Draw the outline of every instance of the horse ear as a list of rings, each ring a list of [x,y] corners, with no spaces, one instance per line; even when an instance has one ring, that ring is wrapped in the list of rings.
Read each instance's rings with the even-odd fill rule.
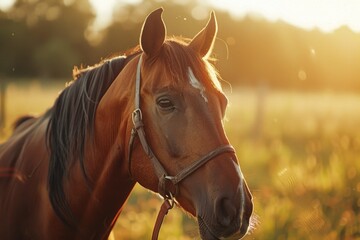
[[[214,12],[212,10],[210,18],[207,24],[192,40],[189,45],[192,48],[199,53],[202,57],[206,57],[211,53],[214,43],[214,41],[216,37],[218,27],[217,26],[217,22],[216,17]]]
[[[144,53],[145,52],[147,56],[152,56],[154,55],[159,51],[163,44],[165,40],[166,32],[166,28],[164,23],[162,19],[162,16],[163,8],[159,8],[148,15],[143,25],[140,37],[140,46]]]

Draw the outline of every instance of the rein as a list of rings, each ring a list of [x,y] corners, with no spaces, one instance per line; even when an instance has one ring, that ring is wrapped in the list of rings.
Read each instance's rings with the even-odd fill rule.
[[[141,76],[142,55],[141,55],[137,66],[135,88],[135,109],[132,114],[133,130],[132,128],[129,144],[128,162],[129,168],[129,172],[131,175],[131,158],[134,140],[137,135],[144,151],[154,166],[155,173],[159,179],[158,190],[159,194],[163,197],[164,201],[158,214],[152,236],[152,240],[158,239],[160,228],[164,218],[168,211],[172,209],[175,204],[175,197],[178,191],[178,184],[187,177],[193,173],[209,161],[221,154],[227,152],[235,153],[234,148],[230,145],[223,145],[213,150],[183,169],[174,176],[169,176],[161,163],[153,152],[147,141],[145,133],[142,112],[140,108],[140,98]],[[169,182],[175,187],[175,191],[173,194],[170,190],[166,190]]]

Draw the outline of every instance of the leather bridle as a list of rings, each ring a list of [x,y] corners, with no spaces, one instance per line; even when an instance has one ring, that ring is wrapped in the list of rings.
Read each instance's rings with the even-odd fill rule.
[[[163,219],[170,209],[172,209],[175,203],[174,197],[175,197],[178,191],[178,184],[187,177],[193,173],[209,161],[221,154],[226,152],[235,153],[234,148],[230,145],[223,145],[213,150],[183,169],[174,176],[168,175],[162,164],[155,155],[147,141],[144,129],[144,124],[142,120],[142,112],[140,108],[140,97],[141,75],[142,53],[139,59],[136,72],[135,93],[135,109],[132,114],[133,129],[132,129],[129,143],[128,162],[130,176],[131,174],[131,158],[134,140],[137,135],[143,148],[143,149],[151,161],[155,171],[155,173],[158,178],[158,192],[164,199],[164,201],[159,212],[154,228],[152,238],[153,240],[157,239]],[[175,193],[167,189],[167,182],[171,183],[175,188]]]

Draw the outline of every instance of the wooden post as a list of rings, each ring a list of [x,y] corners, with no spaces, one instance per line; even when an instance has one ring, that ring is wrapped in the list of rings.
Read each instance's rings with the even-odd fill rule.
[[[253,127],[253,131],[252,131],[254,139],[258,139],[262,137],[263,133],[265,108],[266,103],[266,99],[268,91],[268,87],[264,84],[260,84],[257,86],[256,93],[257,99],[255,115],[254,123]]]
[[[6,95],[5,97],[6,91],[6,82],[4,81],[0,81],[0,135],[4,135],[5,123],[6,115],[5,117],[6,112],[5,109],[6,105],[5,100],[6,102]]]

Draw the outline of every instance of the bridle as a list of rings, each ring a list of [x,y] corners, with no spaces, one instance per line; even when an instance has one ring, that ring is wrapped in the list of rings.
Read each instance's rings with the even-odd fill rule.
[[[144,129],[144,126],[142,112],[140,108],[140,97],[141,75],[142,53],[139,59],[136,72],[135,93],[135,109],[132,114],[132,118],[133,126],[129,143],[128,162],[130,176],[131,174],[131,158],[134,140],[137,135],[143,148],[143,149],[153,164],[154,169],[159,182],[158,185],[158,192],[164,199],[164,201],[159,212],[154,228],[152,238],[154,240],[158,238],[159,231],[164,218],[170,209],[172,209],[175,203],[175,197],[178,191],[178,184],[187,177],[193,173],[209,161],[221,154],[226,152],[235,153],[234,148],[230,145],[223,145],[211,151],[196,161],[187,166],[174,176],[168,175],[162,164],[155,155],[147,141]],[[172,192],[166,188],[171,183],[175,188],[175,192]]]

